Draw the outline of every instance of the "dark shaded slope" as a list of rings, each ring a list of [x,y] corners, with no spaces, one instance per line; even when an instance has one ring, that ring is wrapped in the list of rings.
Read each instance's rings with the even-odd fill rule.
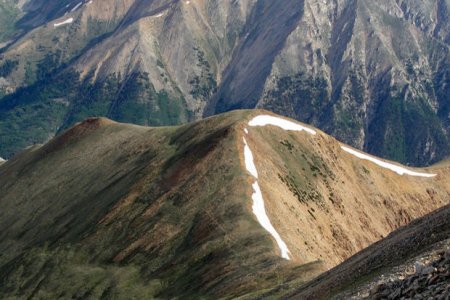
[[[40,26],[44,26],[49,22],[63,16],[67,13],[76,8],[78,4],[85,4],[88,0],[59,0],[55,1],[39,0],[32,1],[27,1],[21,8],[20,19],[13,20],[15,24],[8,24],[8,26],[12,26],[16,30],[15,34],[10,37],[14,39],[7,44],[4,48],[0,48],[0,54],[4,53],[12,46],[30,31]],[[13,3],[17,6],[21,5],[17,3]],[[19,7],[15,8],[19,11]],[[19,15],[18,11],[16,15]]]
[[[122,21],[118,27],[120,29],[125,27],[140,19],[160,13],[168,9],[173,6],[181,0],[158,0],[160,1],[154,0],[151,1],[147,0],[136,0],[127,12]]]
[[[243,30],[242,39],[240,44],[234,52],[233,57],[228,67],[224,72],[223,79],[216,93],[206,109],[206,115],[219,113],[239,108],[254,108],[262,93],[266,79],[270,73],[275,58],[283,47],[287,38],[297,25],[303,13],[303,9],[304,1],[297,1],[289,0],[282,3],[273,1],[264,1],[257,2]]]
[[[41,0],[32,0],[34,1],[29,1],[24,5],[23,9],[25,13],[24,17],[19,20],[17,25],[24,29],[32,29],[40,26],[50,21],[58,18],[62,16],[67,12],[76,7],[77,4],[81,2],[84,3],[88,1],[84,0],[59,0],[55,1]]]

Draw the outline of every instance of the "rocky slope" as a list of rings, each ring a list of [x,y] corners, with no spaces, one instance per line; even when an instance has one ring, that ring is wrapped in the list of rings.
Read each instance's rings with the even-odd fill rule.
[[[450,295],[450,287],[448,283],[450,280],[450,248],[448,244],[447,247],[435,253],[435,257],[431,258],[426,265],[416,261],[413,272],[407,273],[403,276],[399,276],[397,279],[390,282],[380,283],[369,293],[368,297],[377,298],[387,297],[388,298],[394,299],[398,297],[412,297],[440,299],[444,300],[446,298]]]
[[[424,299],[447,299],[450,294],[449,280],[450,272],[450,205],[443,208],[429,215],[414,221],[410,224],[399,229],[381,241],[367,248],[338,266],[309,283],[301,287],[295,292],[286,297],[290,299]]]
[[[357,148],[405,163],[423,165],[435,162],[449,155],[449,43],[448,0],[428,1],[385,0],[381,1],[356,0],[292,1],[245,0],[241,1],[195,0],[134,0],[52,1],[30,0],[20,4],[18,16],[24,16],[17,22],[11,43],[0,54],[0,91],[9,95],[0,100],[0,155],[9,157],[30,144],[46,141],[61,130],[89,116],[103,115],[116,120],[148,125],[177,124],[237,108],[265,108],[316,126]]]
[[[424,169],[411,169],[357,152],[318,130],[271,114],[266,111],[236,111],[183,126],[154,128],[116,123],[104,118],[89,119],[74,126],[44,145],[30,148],[0,166],[0,298],[17,297],[50,298],[94,297],[181,298],[255,298],[268,294],[278,297],[319,275],[403,225],[449,203],[450,188],[448,163]]]

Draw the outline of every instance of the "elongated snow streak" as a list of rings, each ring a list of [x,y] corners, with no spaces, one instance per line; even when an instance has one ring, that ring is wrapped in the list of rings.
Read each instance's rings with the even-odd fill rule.
[[[76,6],[71,9],[71,12],[73,12],[80,7],[83,3],[84,2],[79,2]]]
[[[245,138],[243,138],[244,144],[244,155],[246,168],[249,173],[256,179],[252,186],[254,191],[252,198],[253,201],[252,210],[261,226],[271,234],[276,241],[280,249],[281,253],[281,257],[285,259],[290,260],[289,254],[290,252],[287,246],[271,223],[269,218],[266,213],[265,208],[264,202],[261,190],[258,183],[258,175],[256,167],[254,163],[253,155],[249,147]]]
[[[253,185],[254,192],[252,196],[253,202],[253,207],[252,205],[253,212],[261,225],[265,229],[273,236],[277,243],[281,251],[281,257],[287,260],[290,260],[289,254],[290,252],[287,246],[273,226],[270,221],[266,213],[265,208],[264,202],[261,191],[257,180]]]
[[[258,177],[258,175],[256,167],[254,163],[253,155],[249,147],[245,138],[243,138],[244,144],[245,144],[244,149],[244,155],[246,168],[249,173],[254,177],[257,179]]]
[[[316,135],[316,131],[296,123],[281,118],[268,115],[259,115],[254,118],[249,122],[249,126],[255,127],[256,126],[264,126],[271,125],[279,127],[285,130],[296,131],[305,131],[313,135]]]
[[[0,163],[5,162],[7,161],[1,157],[0,158]]]
[[[59,23],[55,23],[54,26],[54,27],[58,27],[64,25],[72,23],[74,20],[73,18],[70,18],[64,21]]]
[[[345,146],[341,146],[342,149],[347,152],[361,159],[370,161],[378,165],[379,166],[393,171],[400,175],[404,175],[404,174],[412,176],[421,177],[426,177],[428,178],[437,176],[437,174],[423,173],[415,172],[399,166],[389,163],[380,160],[368,155],[354,150],[350,148]]]

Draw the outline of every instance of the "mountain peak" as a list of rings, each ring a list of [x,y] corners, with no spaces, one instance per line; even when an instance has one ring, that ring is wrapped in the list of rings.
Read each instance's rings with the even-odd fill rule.
[[[6,254],[0,261],[0,269],[4,279],[12,285],[8,290],[0,290],[2,296],[32,292],[15,285],[10,279],[25,276],[17,273],[26,262],[31,273],[40,272],[39,262],[33,260],[37,252],[51,266],[41,284],[41,293],[78,293],[85,288],[66,284],[75,263],[86,255],[92,258],[83,267],[89,275],[99,267],[104,278],[115,278],[113,285],[105,281],[98,289],[111,289],[120,294],[120,285],[130,284],[133,295],[145,297],[236,297],[273,287],[273,277],[280,273],[285,279],[307,280],[330,268],[399,227],[445,204],[450,191],[448,166],[438,166],[417,172],[439,174],[432,178],[403,175],[343,151],[339,142],[314,128],[262,110],[255,111],[246,110],[231,112],[186,125],[171,127],[147,127],[116,123],[102,118],[89,119],[73,127],[39,149],[25,152],[0,167],[0,204],[3,208],[0,213],[0,250]],[[143,275],[137,282],[132,279],[136,273]],[[116,271],[124,275],[118,278]]]
[[[115,124],[115,122],[107,118],[101,117],[92,117],[76,124],[55,138],[51,140],[48,144],[43,147],[46,153],[55,151],[59,149],[60,147],[64,147],[71,143],[73,143],[91,134],[101,128]]]

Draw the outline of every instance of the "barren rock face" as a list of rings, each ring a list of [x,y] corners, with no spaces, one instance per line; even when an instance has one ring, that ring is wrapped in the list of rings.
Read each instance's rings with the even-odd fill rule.
[[[414,1],[392,0],[375,1],[333,0],[276,1],[260,0],[228,1],[211,0],[105,1],[34,1],[25,2],[19,15],[18,32],[8,35],[14,42],[3,49],[0,60],[1,91],[10,95],[0,103],[0,114],[7,124],[18,124],[15,129],[0,124],[0,135],[4,141],[0,147],[0,155],[9,156],[31,143],[43,141],[58,130],[89,116],[104,115],[117,120],[151,125],[181,123],[237,108],[264,108],[314,125],[358,148],[405,163],[420,165],[431,163],[449,155],[449,42],[448,1]],[[41,124],[35,133],[26,136],[20,133],[27,117]],[[70,105],[55,108],[51,98],[65,98]],[[30,97],[14,90],[35,84]],[[38,114],[32,117],[28,112],[15,121],[16,112],[24,110]],[[72,84],[61,90],[55,78]],[[55,28],[54,24],[73,18],[74,22]],[[19,136],[16,141],[7,141],[11,135]],[[43,86],[52,92],[43,94]],[[52,114],[51,123],[45,118]]]

